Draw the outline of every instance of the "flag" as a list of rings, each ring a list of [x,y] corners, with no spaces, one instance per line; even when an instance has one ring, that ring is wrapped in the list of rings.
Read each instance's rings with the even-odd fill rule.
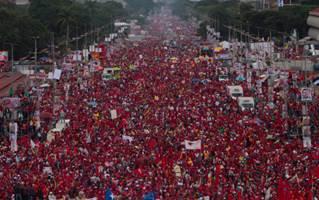
[[[149,193],[145,194],[143,199],[146,200],[155,200],[155,193],[153,192],[147,192]]]
[[[55,69],[53,73],[53,79],[58,80],[60,80],[62,72],[62,70],[60,69]]]
[[[313,84],[317,86],[319,85],[319,77],[318,77],[313,80]]]
[[[286,200],[291,199],[290,196],[290,191],[291,193],[288,182],[287,181],[280,178],[278,182],[278,199],[281,200]]]
[[[315,179],[319,179],[319,166],[318,166],[314,168],[312,174],[312,175]]]
[[[105,193],[105,200],[114,200],[114,196],[110,189],[108,188]]]
[[[192,141],[186,140],[185,141],[185,148],[190,150],[194,150],[201,149],[201,140]]]
[[[30,143],[32,149],[35,148],[36,145],[35,144],[33,140],[31,138]]]

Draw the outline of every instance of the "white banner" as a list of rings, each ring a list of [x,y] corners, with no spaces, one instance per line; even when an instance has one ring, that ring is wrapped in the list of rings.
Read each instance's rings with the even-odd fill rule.
[[[55,69],[54,73],[53,74],[53,79],[58,80],[61,78],[62,70],[58,69]]]
[[[87,49],[83,49],[82,52],[82,54],[85,60],[88,60],[89,56],[89,50]]]
[[[53,78],[53,72],[49,72],[48,75],[48,79],[52,80]]]
[[[90,45],[89,47],[89,51],[92,52],[94,52],[95,48],[95,46],[94,45]]]
[[[259,53],[263,52],[263,53],[267,52],[268,54],[269,55],[274,52],[274,43],[272,42],[258,42],[254,43],[250,43],[250,49],[253,51],[259,52]]]
[[[95,52],[100,53],[102,52],[102,48],[97,47],[96,49],[95,47]]]
[[[312,137],[303,137],[303,144],[304,148],[311,148],[312,147],[311,138]]]
[[[117,117],[117,111],[115,110],[110,110],[111,118],[112,119],[116,119]]]
[[[73,55],[73,61],[82,61],[82,55],[78,53],[77,53]]]
[[[122,135],[122,139],[125,141],[132,142],[134,138],[130,136],[124,135]]]
[[[192,141],[186,140],[184,141],[185,145],[185,148],[189,150],[194,150],[201,149],[201,140]]]
[[[284,5],[284,1],[282,0],[277,0],[277,6],[279,7],[283,7]]]

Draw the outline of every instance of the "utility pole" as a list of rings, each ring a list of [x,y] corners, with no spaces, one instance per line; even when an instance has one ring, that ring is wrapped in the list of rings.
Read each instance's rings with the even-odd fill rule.
[[[51,49],[52,57],[53,67],[53,71],[54,71],[56,66],[55,61],[55,46],[54,42],[55,44],[55,39],[54,32],[52,32],[51,35]]]
[[[78,53],[79,49],[78,39],[79,41],[80,37],[78,36],[78,32],[76,30],[76,37],[72,39],[76,41],[76,57],[77,69],[78,79],[79,77],[79,51]],[[92,35],[93,35],[94,38],[94,31]]]
[[[241,45],[241,44],[243,40],[243,36],[242,23],[240,25],[240,47]]]
[[[39,38],[39,36],[35,36],[33,37],[34,41],[34,45],[35,45],[34,49],[35,63],[35,69],[37,69],[37,41]]]
[[[228,41],[231,42],[231,29],[229,25],[228,32]]]
[[[52,72],[53,74],[56,68],[55,53],[55,39],[54,32],[52,32],[51,35],[51,45],[52,61],[53,65],[52,68]],[[55,116],[55,107],[56,101],[55,97],[56,93],[56,81],[53,79],[52,78],[53,84],[53,92],[52,99],[53,97],[52,102],[53,102],[52,109],[53,116]]]
[[[273,53],[272,49],[273,51],[272,46],[272,34],[270,30],[270,41],[269,39],[270,45],[269,43],[270,48],[269,55],[270,53],[269,57],[270,55],[270,63],[274,62],[273,61]]]

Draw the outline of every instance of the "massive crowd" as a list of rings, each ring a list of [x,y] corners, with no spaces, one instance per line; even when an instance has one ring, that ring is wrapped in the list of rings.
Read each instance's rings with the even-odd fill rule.
[[[111,190],[116,199],[142,199],[147,192],[154,192],[156,199],[273,199],[304,199],[311,200],[319,196],[319,173],[318,162],[319,156],[317,132],[313,133],[311,148],[304,148],[302,138],[289,138],[282,111],[285,100],[275,88],[273,95],[275,105],[269,106],[267,82],[262,85],[262,94],[257,93],[254,88],[259,77],[256,72],[252,73],[252,88],[248,87],[247,82],[236,80],[236,71],[231,73],[228,80],[222,81],[218,79],[220,71],[224,70],[221,62],[194,61],[199,49],[195,42],[196,37],[194,27],[166,14],[161,16],[154,16],[148,29],[149,35],[146,40],[139,42],[125,42],[125,46],[113,52],[109,61],[111,66],[121,66],[121,79],[103,81],[100,71],[83,76],[84,70],[63,71],[61,79],[57,83],[61,106],[55,114],[56,119],[62,117],[70,120],[69,126],[56,136],[50,143],[34,138],[31,145],[28,134],[18,139],[18,151],[11,150],[9,138],[0,140],[0,199],[10,199],[15,192],[17,199],[28,195],[42,199],[83,199],[90,198],[105,199],[105,190]],[[234,99],[227,93],[227,85],[239,85],[243,87],[245,96],[255,97],[256,105],[254,109],[242,110]],[[287,119],[290,128],[300,122],[301,103],[295,100],[299,93],[291,86],[289,93],[288,112],[296,117]],[[52,88],[46,89],[41,99],[40,112],[52,113]],[[316,132],[319,126],[318,103],[309,103],[309,112],[314,114],[313,127]],[[185,150],[185,140],[201,141],[201,148],[197,150]],[[167,39],[176,41],[176,45],[167,45],[162,42]],[[49,132],[49,124],[41,123],[43,132]],[[113,120],[110,115],[110,110],[116,110],[118,116]],[[292,86],[290,74],[288,85]],[[244,70],[251,68],[244,65]],[[132,70],[131,65],[137,66]]]

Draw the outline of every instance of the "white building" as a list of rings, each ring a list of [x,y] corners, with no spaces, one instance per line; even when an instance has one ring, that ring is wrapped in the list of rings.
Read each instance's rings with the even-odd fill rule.
[[[11,2],[17,5],[26,5],[30,4],[30,1],[28,0],[11,0]]]
[[[310,27],[308,31],[308,35],[312,38],[316,40],[319,40],[319,8],[317,8],[309,12],[309,15],[307,19],[307,23]]]

